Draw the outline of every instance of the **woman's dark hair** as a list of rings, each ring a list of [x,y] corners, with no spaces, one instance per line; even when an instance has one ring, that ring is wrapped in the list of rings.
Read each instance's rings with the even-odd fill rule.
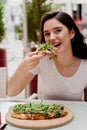
[[[79,30],[79,29],[70,15],[64,12],[60,11],[53,11],[55,12],[50,12],[45,14],[42,18],[41,23],[41,41],[39,42],[44,43],[45,43],[45,41],[43,31],[44,23],[48,20],[53,18],[59,21],[64,25],[70,30],[74,29],[75,33],[75,35],[73,39],[71,40],[72,48],[73,55],[82,59],[87,59],[87,45],[84,41],[84,37]]]

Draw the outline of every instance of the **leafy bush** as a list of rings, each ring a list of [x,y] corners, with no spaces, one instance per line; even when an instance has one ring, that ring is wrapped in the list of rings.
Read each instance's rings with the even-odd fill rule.
[[[5,35],[5,27],[3,19],[4,17],[4,5],[0,0],[0,43]]]

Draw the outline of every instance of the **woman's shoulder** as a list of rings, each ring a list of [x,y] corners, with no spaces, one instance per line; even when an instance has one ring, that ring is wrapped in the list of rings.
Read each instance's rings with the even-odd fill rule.
[[[52,61],[49,59],[49,55],[47,55],[41,59],[41,63],[48,63]]]
[[[81,68],[84,68],[82,69],[87,70],[87,59],[82,59],[81,62]]]
[[[50,61],[49,56],[50,55],[47,55],[41,59],[39,65],[40,63],[40,67],[43,68],[43,67],[46,68],[51,68],[53,65],[54,64],[52,58]]]
[[[87,59],[83,59],[80,61],[84,64],[82,65],[86,65],[87,67]]]

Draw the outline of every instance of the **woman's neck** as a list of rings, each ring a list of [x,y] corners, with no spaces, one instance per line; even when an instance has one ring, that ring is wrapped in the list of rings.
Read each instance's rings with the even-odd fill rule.
[[[75,63],[78,58],[77,58],[73,56],[68,56],[66,59],[65,57],[57,58],[56,62],[58,62],[56,63],[62,66],[68,67]]]
[[[66,77],[70,77],[74,75],[78,69],[80,64],[81,59],[80,61],[80,59],[73,56],[72,57],[68,56],[67,58],[63,58],[63,56],[61,59],[59,58],[58,57],[55,63],[57,69],[62,75]]]

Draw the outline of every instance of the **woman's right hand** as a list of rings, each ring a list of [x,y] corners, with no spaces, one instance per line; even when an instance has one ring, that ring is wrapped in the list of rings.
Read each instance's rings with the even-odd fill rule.
[[[38,50],[37,50],[33,52],[29,52],[25,57],[23,63],[24,61],[24,68],[25,66],[28,70],[32,69],[39,63],[40,59],[41,59],[46,55],[44,53],[40,54],[38,54]]]

